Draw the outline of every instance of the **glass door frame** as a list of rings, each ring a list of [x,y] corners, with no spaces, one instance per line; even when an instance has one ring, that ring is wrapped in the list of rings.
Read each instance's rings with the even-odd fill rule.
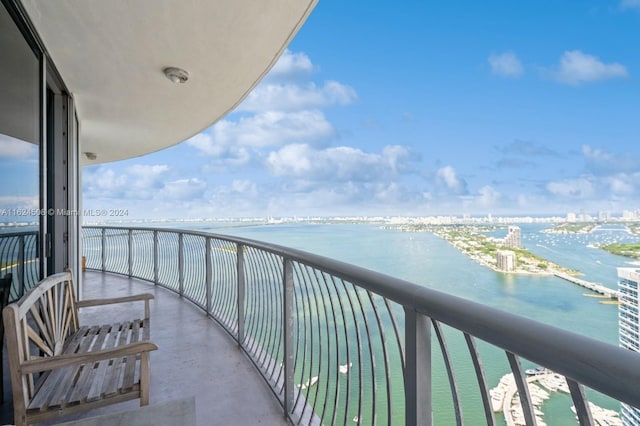
[[[40,278],[71,268],[80,283],[79,257],[80,253],[80,179],[78,121],[73,97],[64,82],[47,52],[46,48],[19,0],[0,0],[11,16],[16,26],[35,55],[40,64],[39,89],[38,87],[40,118],[38,125],[40,130],[39,151],[39,243],[38,249]],[[49,90],[50,99],[46,98]]]

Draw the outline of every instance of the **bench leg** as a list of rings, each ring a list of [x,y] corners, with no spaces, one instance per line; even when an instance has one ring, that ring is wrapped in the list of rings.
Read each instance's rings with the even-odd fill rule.
[[[149,353],[144,351],[141,355],[140,370],[140,406],[145,406],[149,404],[149,388],[150,382],[149,359]]]

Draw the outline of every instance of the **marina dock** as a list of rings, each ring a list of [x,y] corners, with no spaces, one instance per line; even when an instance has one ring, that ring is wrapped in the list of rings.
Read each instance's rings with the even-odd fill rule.
[[[512,374],[507,374],[501,378],[497,386],[490,390],[492,407],[494,412],[502,412],[507,426],[524,426],[526,423],[515,380]],[[555,393],[570,394],[569,388],[564,377],[550,371],[530,376],[526,379],[537,425],[546,426],[544,419],[544,403]],[[595,426],[622,426],[622,422],[617,411],[603,408],[589,402],[589,407]],[[576,414],[573,405],[570,409]]]
[[[554,276],[565,280],[573,283],[602,295],[606,296],[612,299],[619,299],[619,292],[615,290],[598,283],[595,283],[580,279],[570,275],[559,272],[554,272]]]

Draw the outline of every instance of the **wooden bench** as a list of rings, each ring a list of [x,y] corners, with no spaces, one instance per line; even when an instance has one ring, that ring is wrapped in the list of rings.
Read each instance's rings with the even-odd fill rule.
[[[150,341],[149,302],[153,295],[147,294],[116,298],[76,301],[73,278],[69,271],[48,277],[22,297],[18,302],[8,305],[3,312],[13,398],[15,425],[20,426],[140,397],[140,406],[149,405],[149,352],[158,348]],[[97,306],[134,301],[144,301],[145,318],[104,325],[79,325],[78,310],[85,307]]]

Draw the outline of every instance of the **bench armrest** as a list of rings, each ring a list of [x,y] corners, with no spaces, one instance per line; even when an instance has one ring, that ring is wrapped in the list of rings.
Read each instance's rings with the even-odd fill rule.
[[[159,349],[157,345],[150,341],[141,341],[114,348],[91,352],[71,354],[66,354],[26,361],[21,364],[19,368],[19,372],[24,375],[42,371],[46,371],[76,365],[108,359],[134,355],[144,352],[148,352]]]
[[[149,300],[154,299],[154,295],[147,293],[143,293],[141,294],[121,297],[100,299],[94,299],[82,300],[75,302],[78,309],[86,307],[90,307],[107,305],[112,304],[132,302],[139,301],[145,301],[145,318],[150,318],[149,305]]]

